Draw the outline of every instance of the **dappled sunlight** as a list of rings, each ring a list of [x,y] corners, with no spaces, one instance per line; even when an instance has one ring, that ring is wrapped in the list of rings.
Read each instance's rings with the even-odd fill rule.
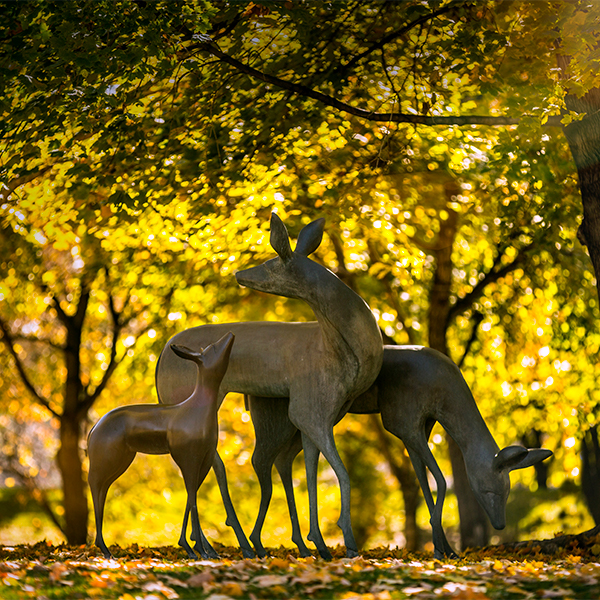
[[[215,3],[187,0],[179,3],[132,2],[106,12],[103,3],[86,3],[86,19],[68,3],[11,3],[1,27],[6,67],[0,97],[3,147],[0,156],[0,495],[0,543],[90,541],[93,531],[87,481],[86,436],[94,422],[116,406],[158,402],[154,373],[167,340],[189,327],[245,321],[310,321],[316,318],[306,302],[239,287],[234,274],[274,258],[269,221],[273,210],[285,223],[294,249],[301,229],[316,218],[325,218],[324,238],[312,256],[365,299],[387,344],[432,347],[456,362],[497,445],[540,445],[554,453],[543,465],[512,472],[507,529],[492,534],[498,543],[577,532],[593,526],[590,499],[587,437],[600,423],[598,298],[593,233],[586,225],[589,198],[582,169],[596,168],[585,150],[598,145],[587,137],[597,130],[598,5],[582,2],[529,3],[375,2],[336,3],[282,2]],[[362,548],[403,546],[431,550],[430,517],[403,442],[365,415],[345,416],[335,427],[336,442],[352,483],[351,510],[356,537]],[[286,496],[274,469],[274,491],[262,538],[269,548],[281,547],[285,564],[259,563],[263,585],[233,575],[220,564],[193,563],[193,568],[216,567],[215,580],[196,580],[203,593],[241,595],[298,581],[316,586],[316,573],[333,578],[338,596],[389,600],[392,592],[485,597],[496,586],[473,580],[421,584],[417,575],[446,577],[452,570],[426,559],[418,566],[393,563],[407,556],[384,557],[385,564],[339,562],[326,572],[286,556],[293,548]],[[140,456],[108,492],[105,537],[119,546],[176,546],[186,498],[181,475],[169,457]],[[219,451],[225,462],[232,499],[246,535],[253,529],[261,491],[252,464],[255,434],[241,394],[229,394],[219,412]],[[447,433],[437,424],[427,442],[448,483],[443,525],[452,546],[461,546],[457,492],[469,488],[452,469]],[[237,546],[212,472],[198,492],[199,517],[209,539],[228,548]],[[319,466],[319,515],[329,546],[340,544],[338,481],[323,458]],[[488,582],[504,577],[543,578],[546,566],[508,564],[495,557],[479,565]],[[403,584],[351,587],[342,582],[354,567],[395,571]],[[298,457],[293,473],[301,530],[306,538],[309,512],[303,457]],[[84,555],[76,567],[96,573],[94,589],[107,589],[116,582],[101,572],[119,572],[117,564]],[[159,578],[143,592],[175,599],[194,589]],[[163,569],[179,557],[151,556],[139,569]],[[444,402],[443,390],[416,388],[409,394]],[[561,566],[575,579],[583,577],[580,564],[567,558]],[[70,587],[69,568],[56,567],[53,582]],[[27,564],[9,570],[31,578]],[[457,407],[463,430],[471,426]]]

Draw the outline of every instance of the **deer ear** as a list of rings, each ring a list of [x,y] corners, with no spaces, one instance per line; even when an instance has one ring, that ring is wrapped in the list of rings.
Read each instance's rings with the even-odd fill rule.
[[[170,347],[173,352],[178,356],[185,359],[191,360],[195,357],[199,356],[203,353],[203,349],[201,348],[197,351],[183,345],[172,344]]]
[[[527,449],[521,446],[509,446],[500,450],[495,456],[492,462],[492,468],[496,470],[501,471],[506,469],[510,470],[516,467],[523,458],[527,455],[528,451]]]
[[[295,250],[295,252],[304,256],[308,256],[316,250],[321,243],[324,229],[325,220],[324,218],[320,218],[305,226],[300,232]]]
[[[547,449],[536,448],[527,450],[527,454],[523,456],[521,460],[515,465],[509,468],[511,470],[525,468],[536,464],[552,456],[553,452]]]
[[[271,227],[270,242],[271,245],[276,252],[284,262],[288,260],[292,257],[292,252],[289,239],[288,231],[283,222],[276,213],[271,213],[271,219],[270,223]]]

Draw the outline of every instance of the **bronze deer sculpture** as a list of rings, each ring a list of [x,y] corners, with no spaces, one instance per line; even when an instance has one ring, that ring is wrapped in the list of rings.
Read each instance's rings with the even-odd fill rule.
[[[500,450],[481,416],[471,392],[459,369],[448,357],[433,349],[417,346],[385,346],[382,369],[373,386],[355,400],[348,412],[362,414],[380,412],[384,427],[404,442],[416,472],[430,513],[435,557],[456,556],[445,536],[442,525],[442,512],[446,489],[445,479],[428,445],[428,439],[434,424],[439,422],[462,450],[470,484],[479,502],[486,512],[494,528],[503,529],[506,522],[505,509],[510,487],[509,471],[535,465],[553,454],[547,449],[528,449],[518,446],[509,446]],[[276,466],[285,489],[293,532],[292,539],[297,545],[302,556],[310,555],[299,528],[292,481],[292,462],[302,448],[302,440],[296,428],[286,415],[284,398],[246,397],[255,429],[256,443],[252,460],[261,488],[261,501],[256,524],[250,536],[259,556],[266,555],[261,540],[261,533],[272,492],[271,466]],[[437,483],[437,497],[434,501],[425,470],[430,470]]]
[[[149,454],[170,454],[180,469],[186,486],[187,500],[179,545],[184,548],[189,558],[198,558],[186,539],[188,518],[191,513],[192,539],[196,541],[195,548],[203,558],[216,556],[200,530],[196,497],[199,488],[213,464],[218,440],[218,389],[227,369],[234,338],[233,333],[228,333],[220,339],[203,350],[193,350],[180,345],[170,345],[173,353],[196,364],[196,379],[190,395],[177,405],[136,404],[118,407],[105,414],[91,430],[88,436],[89,480],[93,501],[96,525],[96,544],[106,558],[112,557],[103,539],[102,528],[104,507],[107,493],[111,484],[127,470],[138,452]]]
[[[295,250],[291,249],[287,228],[274,212],[271,217],[270,243],[278,256],[257,267],[238,272],[235,279],[242,285],[259,291],[305,300],[317,316],[317,322],[247,322],[207,325],[188,329],[174,336],[167,344],[180,343],[196,348],[215,340],[227,329],[236,335],[236,343],[231,355],[229,368],[221,384],[219,394],[221,399],[230,391],[252,395],[289,398],[287,416],[301,433],[304,450],[310,510],[310,531],[308,537],[323,558],[331,558],[319,528],[317,494],[317,463],[321,452],[337,475],[340,487],[341,506],[338,524],[342,530],[348,556],[357,556],[357,550],[350,519],[350,484],[348,474],[335,445],[333,426],[343,416],[354,399],[374,382],[382,363],[383,345],[379,327],[367,303],[329,270],[308,258],[322,241],[324,219],[319,219],[305,226],[300,232]],[[168,404],[177,403],[187,396],[194,380],[189,369],[163,349],[157,365],[156,382],[160,402]],[[227,490],[222,462],[217,454],[214,466],[227,510],[228,524],[232,524],[243,549],[250,547],[237,521]]]

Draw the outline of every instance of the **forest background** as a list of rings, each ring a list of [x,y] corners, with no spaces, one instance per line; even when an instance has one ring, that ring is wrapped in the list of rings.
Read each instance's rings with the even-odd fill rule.
[[[375,313],[387,343],[429,345],[449,355],[459,365],[499,446],[515,443],[550,448],[555,456],[541,467],[514,473],[507,531],[494,533],[468,491],[460,454],[441,428],[435,428],[430,443],[456,494],[447,500],[445,525],[458,546],[582,531],[600,523],[600,484],[597,273],[600,268],[599,4],[591,2],[336,1],[212,2],[98,1],[0,3],[0,138],[0,329],[3,345],[0,375],[0,543],[22,543],[44,538],[80,544],[90,539],[85,447],[86,430],[106,411],[123,403],[155,402],[154,368],[163,345],[174,333],[198,324],[244,320],[312,320],[306,304],[240,289],[232,274],[274,256],[268,242],[268,215],[276,209],[294,238],[305,223],[325,216],[325,240],[314,257],[364,297]],[[403,445],[383,430],[377,417],[348,416],[336,427],[336,439],[353,484],[353,523],[358,544],[421,547],[427,540],[427,513]],[[139,457],[109,494],[105,532],[108,542],[174,544],[185,500],[179,473],[167,457]],[[231,395],[220,410],[220,451],[228,469],[232,497],[247,532],[256,515],[259,492],[250,462],[254,434],[241,397]],[[223,543],[233,543],[212,474],[198,494],[208,537]],[[335,475],[323,467],[320,480],[324,532],[330,544],[339,541]],[[283,492],[277,489],[263,537],[267,545],[291,544]],[[307,512],[302,463],[297,460],[296,483],[305,533]]]

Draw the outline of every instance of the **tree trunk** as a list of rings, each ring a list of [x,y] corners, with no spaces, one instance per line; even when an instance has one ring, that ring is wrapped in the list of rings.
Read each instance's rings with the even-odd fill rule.
[[[78,545],[85,544],[87,539],[88,505],[79,445],[81,434],[81,423],[77,416],[66,413],[61,417],[60,430],[60,447],[57,454],[57,463],[61,474],[63,485],[63,505],[65,513],[65,519],[64,532],[69,544]]]
[[[81,378],[81,367],[80,354],[83,324],[90,296],[89,289],[83,287],[75,315],[69,316],[62,312],[58,303],[59,313],[67,330],[65,353],[66,375],[63,412],[60,418],[60,447],[57,454],[57,463],[61,474],[63,486],[63,506],[65,513],[65,525],[64,532],[69,544],[79,545],[87,543],[88,505],[79,444],[82,433],[82,423],[85,419],[87,411],[81,408],[85,394]]]
[[[587,113],[581,121],[575,121],[563,128],[577,169],[582,200],[584,217],[578,233],[579,240],[587,247],[596,276],[597,288],[600,296],[600,89],[596,88],[591,90],[581,98],[570,95],[566,96],[565,101],[567,108],[580,114]]]
[[[600,300],[600,88],[594,88],[581,98],[568,94],[564,100],[567,108],[580,114],[585,113],[585,117],[580,121],[575,121],[565,127],[564,131],[577,169],[583,209],[583,219],[578,232],[579,241],[587,247],[595,273],[598,296]],[[600,524],[600,453],[598,449],[597,428],[592,428],[582,441],[582,487],[589,507],[596,524]],[[566,72],[569,60],[561,56],[558,63]]]
[[[448,208],[449,217],[444,221],[440,220],[440,229],[435,251],[436,263],[433,286],[430,297],[429,328],[429,346],[449,356],[447,340],[448,317],[450,310],[450,293],[452,278],[452,249],[458,226],[458,213]],[[447,437],[454,481],[454,490],[456,494],[459,508],[461,548],[486,545],[489,540],[489,528],[487,516],[472,492],[468,478],[461,450],[451,438]],[[451,181],[445,190],[448,204],[452,196],[459,193],[458,185]]]
[[[596,525],[600,525],[600,445],[598,435],[598,428],[594,425],[585,435],[581,443],[582,470],[581,472],[582,488],[589,511],[593,518]]]

